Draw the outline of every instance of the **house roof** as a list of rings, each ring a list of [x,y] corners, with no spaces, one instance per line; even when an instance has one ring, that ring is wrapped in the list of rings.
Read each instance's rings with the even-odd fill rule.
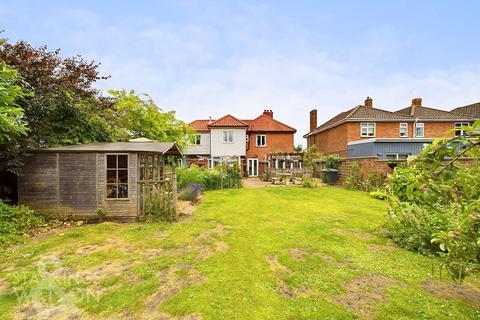
[[[290,132],[295,133],[296,129],[285,124],[265,114],[261,114],[261,115],[254,119],[246,120],[243,119],[241,120],[229,114],[215,120],[195,120],[189,123],[189,126],[193,129],[198,132],[208,132],[210,127],[248,127],[248,131],[269,132]]]
[[[414,107],[411,106],[397,111],[396,112],[401,114],[410,115],[417,119],[422,120],[438,120],[436,121],[445,120],[466,120],[467,116],[452,112],[431,108],[422,106],[418,106]]]
[[[375,108],[371,107],[367,107],[362,105],[358,105],[358,106],[346,111],[340,113],[334,117],[324,123],[318,127],[314,130],[304,136],[304,138],[309,136],[326,130],[346,122],[369,121],[412,121],[415,119],[408,115],[393,112]]]
[[[138,141],[131,141],[129,142],[109,142],[85,144],[69,145],[57,147],[54,147],[36,150],[40,152],[148,152],[175,155],[182,154],[176,144],[172,142]]]
[[[240,120],[233,116],[229,114],[226,115],[208,124],[208,127],[248,127],[249,125],[245,122],[241,120]]]
[[[476,103],[460,107],[457,107],[450,112],[457,113],[471,117],[478,119],[480,119],[480,102]]]
[[[252,120],[242,120],[250,125],[248,131],[269,132],[290,132],[295,133],[297,130],[265,114],[263,114]]]
[[[191,128],[198,132],[207,132],[209,131],[208,127],[208,123],[212,121],[213,120],[194,120],[188,124]]]

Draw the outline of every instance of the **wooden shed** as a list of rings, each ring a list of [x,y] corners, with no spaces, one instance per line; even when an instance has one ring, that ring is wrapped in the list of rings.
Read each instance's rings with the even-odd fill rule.
[[[22,173],[18,178],[18,199],[20,204],[24,204],[34,209],[46,211],[51,211],[81,219],[97,218],[97,208],[103,208],[106,219],[133,221],[143,216],[144,200],[147,192],[152,189],[144,186],[167,182],[176,185],[173,177],[167,177],[164,169],[167,156],[182,156],[175,143],[160,143],[141,138],[127,142],[83,144],[49,148],[33,152],[25,159],[25,163]]]

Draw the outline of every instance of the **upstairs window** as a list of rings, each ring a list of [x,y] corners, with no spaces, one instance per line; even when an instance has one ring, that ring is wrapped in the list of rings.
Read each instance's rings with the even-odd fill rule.
[[[223,142],[233,142],[233,131],[229,130],[230,131],[223,131]]]
[[[106,164],[106,188],[107,198],[112,199],[123,199],[128,198],[128,155],[113,154],[108,154],[106,157],[107,166]]]
[[[361,132],[361,137],[375,137],[375,123],[362,123],[360,124]]]
[[[415,128],[415,136],[418,137],[424,137],[424,123],[416,123]]]
[[[266,136],[264,135],[257,135],[256,138],[256,146],[259,147],[265,147],[266,145]]]
[[[408,123],[400,123],[400,137],[408,137]]]
[[[195,138],[195,145],[200,145],[201,143],[201,135],[199,134],[197,134]]]
[[[463,129],[463,127],[468,126],[469,126],[469,123],[467,122],[459,122],[455,123],[455,136],[461,136],[466,135],[466,133]]]

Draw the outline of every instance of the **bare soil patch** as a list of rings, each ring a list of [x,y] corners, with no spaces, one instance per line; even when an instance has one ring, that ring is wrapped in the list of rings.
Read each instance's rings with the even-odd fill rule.
[[[308,256],[315,256],[319,257],[326,263],[330,265],[341,266],[346,264],[347,263],[343,261],[339,261],[333,257],[325,253],[321,252],[314,252],[299,248],[292,248],[288,250],[294,259],[302,261]]]
[[[425,281],[422,285],[422,287],[431,294],[436,297],[448,300],[459,300],[475,306],[480,308],[480,288],[470,283],[465,283],[461,285],[452,282],[442,281],[432,279]]]
[[[289,299],[294,298],[301,295],[308,295],[312,294],[312,290],[308,288],[295,288],[288,285],[281,277],[290,276],[294,273],[285,266],[281,264],[276,256],[267,256],[265,258],[268,264],[274,275],[275,280],[277,285],[277,290],[280,295],[285,298]]]
[[[387,298],[384,293],[385,289],[392,286],[402,287],[406,287],[407,284],[394,279],[379,275],[370,275],[368,276],[360,277],[353,280],[344,286],[346,293],[335,298],[335,301],[352,310],[362,319],[371,319],[375,313],[377,304],[386,301]]]
[[[157,309],[163,302],[175,295],[185,287],[194,284],[200,283],[204,281],[203,277],[194,269],[190,266],[186,265],[177,265],[161,271],[158,276],[160,283],[156,292],[148,298],[145,304],[145,310],[142,316],[146,316]]]

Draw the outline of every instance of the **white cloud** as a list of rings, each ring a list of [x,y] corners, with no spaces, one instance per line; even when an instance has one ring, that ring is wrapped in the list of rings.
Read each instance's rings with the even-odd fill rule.
[[[44,17],[38,33],[53,34],[57,40],[54,46],[61,46],[69,54],[78,52],[89,58],[102,62],[101,70],[113,78],[99,83],[100,88],[132,88],[139,92],[149,93],[159,105],[168,110],[176,110],[179,117],[187,121],[230,113],[243,118],[254,118],[267,107],[273,109],[276,118],[298,129],[296,143],[304,143],[300,137],[308,131],[308,112],[313,107],[318,108],[320,123],[340,112],[361,103],[367,95],[373,97],[374,105],[392,110],[408,105],[413,97],[422,96],[425,105],[447,109],[479,100],[480,65],[457,67],[454,60],[451,66],[430,70],[420,69],[411,73],[386,63],[397,58],[415,42],[414,36],[405,36],[401,31],[381,26],[376,30],[366,32],[356,41],[344,48],[314,45],[302,31],[293,24],[283,26],[289,31],[280,37],[262,16],[269,8],[262,5],[259,10],[246,7],[243,13],[230,13],[221,20],[203,21],[195,20],[187,24],[160,22],[152,18],[132,16],[124,17],[106,17],[87,10],[60,10]],[[253,14],[257,15],[255,19],[248,19]]]

